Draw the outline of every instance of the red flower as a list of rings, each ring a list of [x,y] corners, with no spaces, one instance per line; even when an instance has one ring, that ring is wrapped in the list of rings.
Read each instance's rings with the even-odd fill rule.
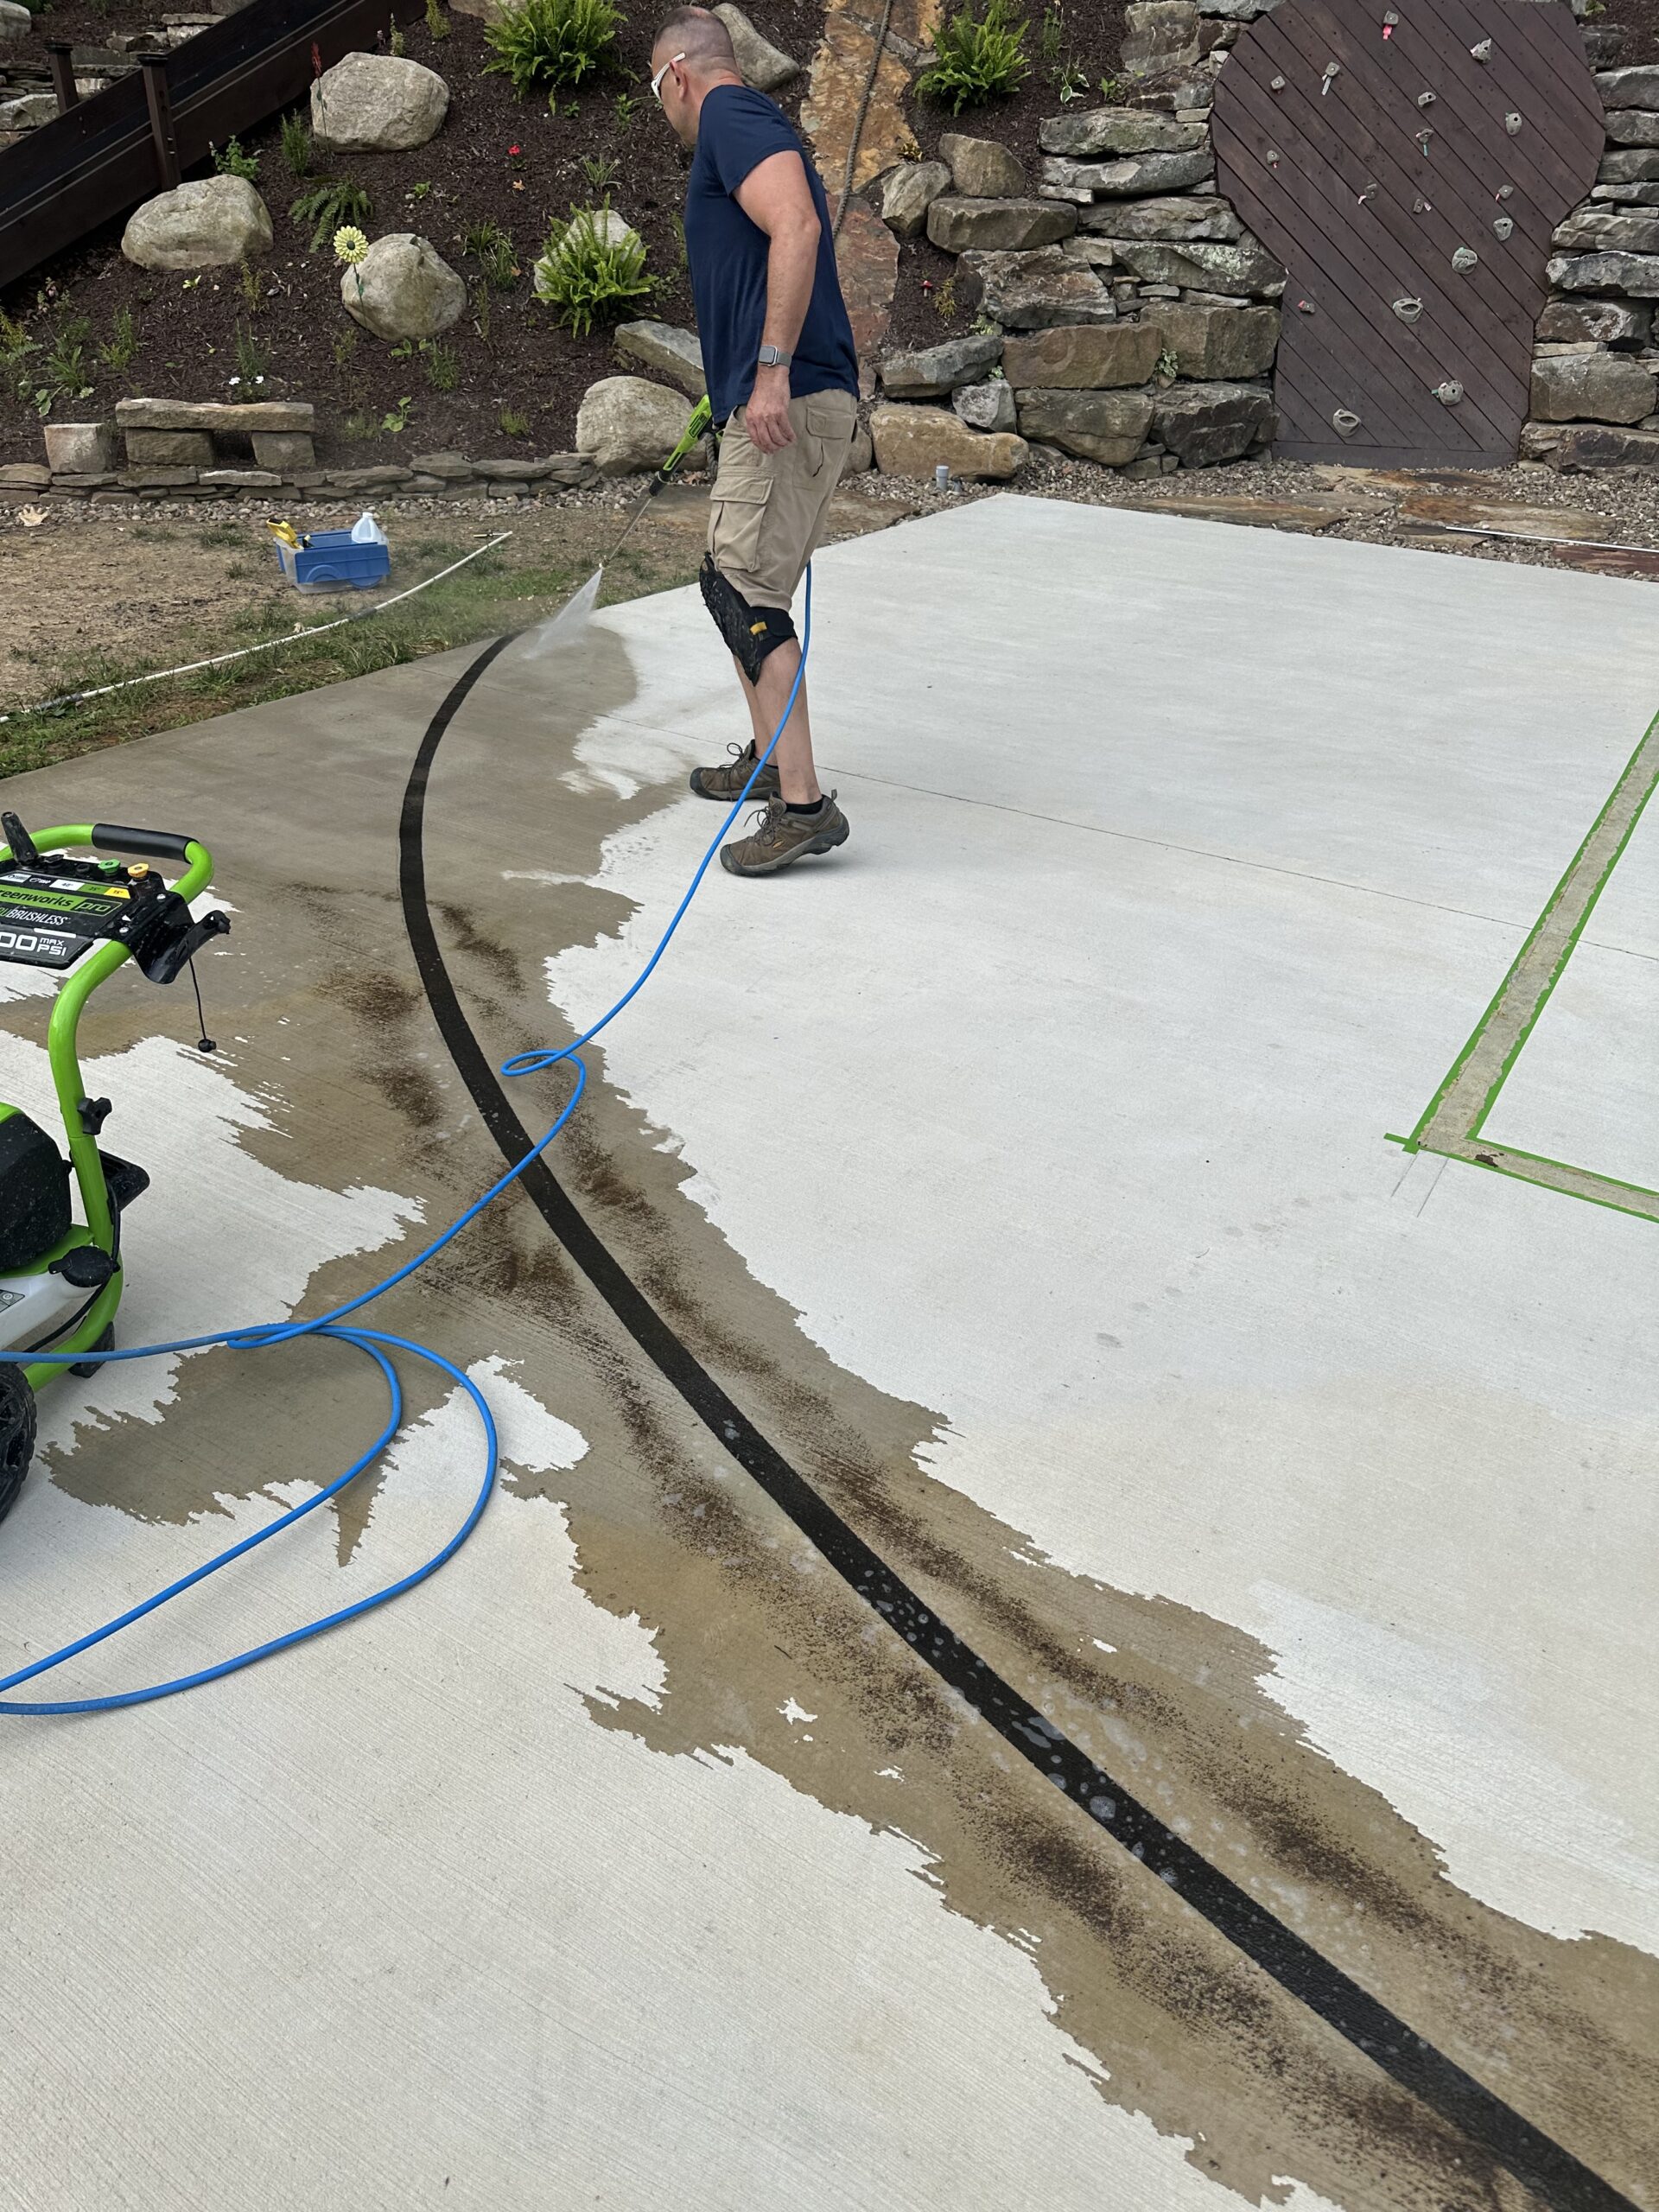
[[[517,156],[522,152],[521,145],[514,144],[508,149],[510,156]]]

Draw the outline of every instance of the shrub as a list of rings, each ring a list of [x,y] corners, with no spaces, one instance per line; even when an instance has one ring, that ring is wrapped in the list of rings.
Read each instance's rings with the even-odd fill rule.
[[[425,22],[428,32],[435,41],[441,41],[450,36],[451,26],[442,10],[438,0],[425,0]]]
[[[303,179],[310,171],[313,151],[311,134],[302,112],[296,111],[284,117],[281,127],[281,150],[285,165],[296,179]]]
[[[310,231],[309,250],[320,251],[342,226],[365,225],[372,214],[371,196],[362,186],[347,181],[323,180],[292,201],[289,213],[294,223]]]
[[[232,400],[251,404],[265,397],[264,389],[270,359],[270,349],[256,339],[250,329],[238,321],[236,327],[236,374],[230,379],[229,389]]]
[[[499,416],[499,426],[503,435],[517,438],[527,438],[531,435],[531,426],[530,419],[523,411],[504,407]]]
[[[536,296],[558,311],[558,319],[579,337],[588,334],[597,316],[621,310],[628,302],[650,294],[655,281],[645,273],[646,248],[639,236],[612,214],[607,203],[598,209],[573,210],[569,221],[552,224],[543,255],[535,266]]]
[[[79,400],[89,396],[92,386],[86,361],[86,349],[92,330],[89,319],[80,315],[66,321],[43,356],[42,382],[34,395],[38,412],[44,417],[59,398]]]
[[[537,88],[578,85],[588,73],[613,61],[617,34],[626,20],[611,0],[515,0],[500,17],[486,27],[486,38],[493,53],[486,72],[507,74],[520,98]]]
[[[210,148],[217,173],[237,176],[251,183],[256,182],[259,175],[261,159],[259,155],[245,150],[233,135],[222,149],[213,146]]]
[[[1029,71],[1023,48],[1029,22],[1009,23],[1007,0],[984,0],[982,14],[977,16],[965,6],[939,32],[935,41],[936,62],[918,79],[918,92],[959,114],[964,106],[981,105],[995,97],[1017,91]]]

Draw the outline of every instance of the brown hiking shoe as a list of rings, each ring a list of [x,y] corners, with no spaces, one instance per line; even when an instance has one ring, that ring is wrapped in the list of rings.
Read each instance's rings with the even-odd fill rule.
[[[753,835],[721,849],[721,865],[728,872],[742,876],[760,876],[779,872],[805,855],[825,854],[846,841],[850,828],[832,792],[810,814],[791,813],[780,797],[772,799]]]
[[[730,804],[741,796],[756,760],[753,741],[745,747],[728,747],[732,758],[718,766],[694,769],[690,779],[690,788],[696,795]],[[757,778],[750,795],[757,802],[769,801],[780,796],[779,775],[775,761],[769,761]]]

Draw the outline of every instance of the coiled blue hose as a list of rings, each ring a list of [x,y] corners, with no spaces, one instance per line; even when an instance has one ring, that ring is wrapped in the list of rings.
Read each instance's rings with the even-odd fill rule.
[[[471,1399],[481,1421],[486,1442],[486,1470],[466,1518],[441,1549],[411,1572],[348,1605],[211,1666],[145,1688],[76,1700],[29,1701],[0,1697],[0,1715],[39,1716],[99,1713],[150,1702],[223,1678],[382,1606],[435,1573],[466,1542],[485,1510],[495,1484],[499,1456],[498,1432],[486,1400],[471,1377],[433,1350],[408,1338],[340,1324],[403,1281],[433,1258],[544,1153],[570,1120],[586,1089],[587,1070],[579,1055],[632,1001],[657,968],[760,772],[772,758],[795,704],[805,671],[811,632],[812,575],[808,567],[800,663],[778,726],[741,792],[723,819],[649,960],[626,993],[582,1034],[564,1048],[528,1051],[511,1057],[499,1071],[506,1077],[541,1072],[570,1062],[575,1071],[571,1096],[544,1136],[423,1249],[378,1284],[314,1320],[247,1326],[168,1342],[101,1352],[0,1353],[5,1363],[102,1363],[162,1356],[220,1345],[237,1351],[258,1351],[304,1337],[324,1336],[352,1344],[374,1360],[387,1383],[390,1404],[387,1421],[376,1440],[349,1467],[312,1497],[118,1617],[0,1681],[0,1693],[14,1690],[104,1643],[314,1512],[343,1491],[391,1445],[402,1426],[402,1393],[389,1351],[403,1351],[452,1377]]]

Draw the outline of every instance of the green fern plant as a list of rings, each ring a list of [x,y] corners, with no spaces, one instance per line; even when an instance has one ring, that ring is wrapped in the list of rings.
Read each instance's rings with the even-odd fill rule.
[[[942,28],[935,41],[936,60],[917,80],[918,94],[959,114],[965,106],[982,105],[996,97],[1016,92],[1030,71],[1024,50],[1029,20],[1011,23],[1007,0],[983,0],[982,12],[976,16],[971,5],[963,8]]]
[[[299,227],[309,229],[309,249],[315,252],[331,241],[338,230],[346,226],[365,226],[372,217],[372,207],[369,192],[355,182],[336,180],[321,180],[308,191],[298,196],[290,205],[290,218]]]
[[[611,0],[516,0],[485,31],[493,54],[485,73],[506,74],[521,99],[537,89],[577,86],[588,74],[615,61],[617,34],[626,20]]]
[[[639,236],[612,216],[607,201],[598,209],[573,210],[568,221],[552,224],[543,252],[535,267],[535,296],[556,310],[558,320],[579,337],[589,334],[597,318],[621,311],[630,302],[648,296],[656,281],[645,272],[646,248]]]
[[[251,183],[257,182],[262,159],[259,155],[243,149],[237,137],[232,136],[223,147],[210,147],[215,169],[218,174],[233,175]]]

